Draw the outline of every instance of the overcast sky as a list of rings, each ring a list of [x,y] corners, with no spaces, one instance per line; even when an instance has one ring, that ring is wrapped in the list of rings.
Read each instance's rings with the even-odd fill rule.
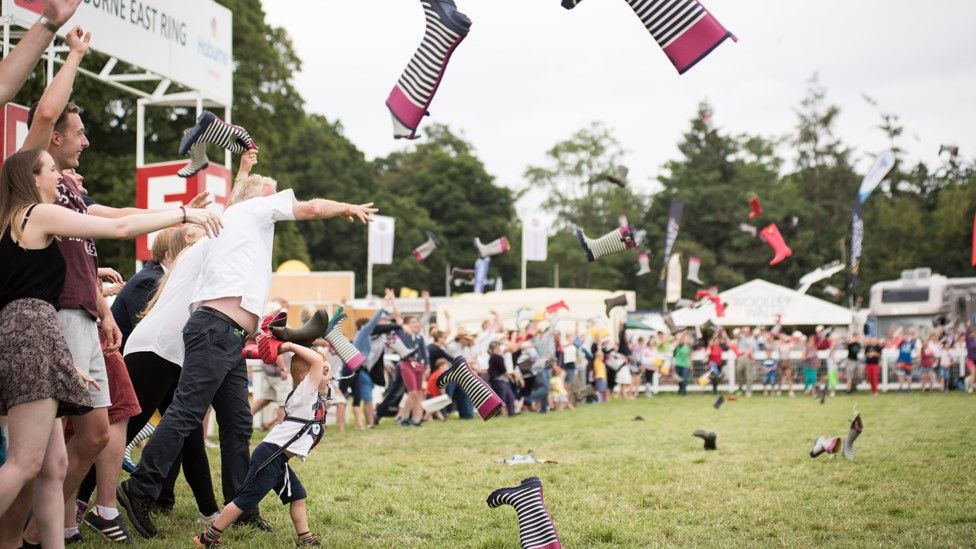
[[[885,138],[877,128],[880,108],[900,115],[907,132],[902,144],[911,159],[935,164],[940,143],[957,144],[966,158],[973,158],[976,138],[976,0],[952,0],[924,3],[906,0],[705,0],[705,5],[740,41],[727,41],[684,75],[680,77],[624,0],[585,0],[573,11],[562,10],[558,0],[457,0],[459,8],[473,20],[471,32],[455,53],[425,121],[442,122],[463,133],[499,183],[520,189],[525,166],[543,163],[545,150],[595,120],[606,122],[625,147],[633,182],[647,190],[665,162],[680,157],[676,147],[699,101],[706,99],[714,106],[713,123],[724,130],[774,136],[789,133],[796,124],[795,110],[814,71],[828,91],[828,101],[840,105],[839,135],[865,157],[857,166],[863,172],[871,162],[865,156],[885,148]],[[286,28],[304,65],[296,82],[309,110],[342,122],[347,137],[371,159],[409,146],[394,138],[385,99],[423,35],[424,22],[419,0],[263,0],[270,24]],[[878,108],[865,103],[862,93],[875,98]]]

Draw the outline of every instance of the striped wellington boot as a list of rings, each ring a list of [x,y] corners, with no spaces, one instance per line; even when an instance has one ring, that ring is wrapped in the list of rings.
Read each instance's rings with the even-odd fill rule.
[[[423,117],[429,114],[427,110],[440,84],[448,63],[453,52],[469,32],[471,21],[467,16],[459,12],[453,0],[421,0],[426,22],[425,31],[422,41],[391,92],[386,102],[392,116],[395,138],[417,139],[416,131]]]
[[[844,441],[843,448],[843,454],[846,459],[854,459],[854,450],[853,446],[854,442],[859,436],[863,430],[863,423],[860,414],[857,414],[855,418],[852,422],[847,436]]]
[[[635,247],[637,244],[633,231],[630,226],[624,226],[613,230],[606,234],[596,239],[592,239],[586,236],[582,228],[577,228],[577,236],[580,244],[586,254],[588,261],[592,262],[600,257]]]
[[[443,390],[449,383],[456,381],[474,405],[482,419],[486,421],[500,413],[503,402],[487,383],[470,368],[463,356],[456,356],[452,362],[452,366],[441,375],[437,381],[438,387]]]
[[[342,307],[335,311],[335,312],[328,326],[325,337],[346,366],[354,372],[365,361],[365,357],[348,339],[342,330],[342,325],[346,317]]]
[[[647,30],[663,50],[680,74],[685,72],[706,56],[727,38],[737,40],[735,36],[723,27],[713,15],[697,0],[625,0],[641,20]]]
[[[199,142],[216,145],[236,154],[240,154],[247,150],[255,149],[256,145],[246,130],[242,127],[226,123],[212,112],[204,111],[198,118],[197,123],[185,132],[180,144],[178,152],[182,156],[187,155],[195,144]]]
[[[487,499],[488,507],[495,508],[505,504],[514,506],[517,516],[520,541],[523,549],[562,549],[553,520],[544,503],[542,483],[538,477],[525,478],[518,487],[501,488],[491,493]]]
[[[199,141],[190,147],[189,151],[190,155],[190,162],[177,172],[178,177],[189,178],[209,166],[209,160],[206,153],[207,142]]]

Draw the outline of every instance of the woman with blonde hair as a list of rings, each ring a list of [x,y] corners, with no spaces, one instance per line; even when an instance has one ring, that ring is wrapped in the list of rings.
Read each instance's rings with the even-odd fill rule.
[[[0,273],[0,414],[9,417],[10,455],[0,470],[0,514],[6,512],[23,487],[36,477],[33,506],[43,546],[63,547],[64,496],[61,488],[68,463],[61,423],[55,418],[90,412],[92,403],[85,384],[94,382],[91,377],[76,370],[59,324],[56,309],[66,276],[66,264],[56,242],[57,238],[104,238],[127,239],[185,221],[205,224],[215,233],[219,231],[220,221],[208,210],[182,208],[110,219],[81,214],[56,204],[60,175],[50,154],[34,148],[17,152],[5,160],[0,176],[0,259],[5,267]]]

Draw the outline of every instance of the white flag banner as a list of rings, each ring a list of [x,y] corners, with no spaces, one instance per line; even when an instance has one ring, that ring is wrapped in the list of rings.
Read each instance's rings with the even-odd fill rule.
[[[548,230],[548,226],[545,220],[540,216],[530,216],[522,219],[522,252],[524,261],[547,261]]]
[[[387,216],[373,215],[373,221],[369,224],[368,241],[368,258],[370,263],[375,264],[391,264],[393,261],[393,256],[395,225],[395,218]]]
[[[876,157],[875,161],[863,179],[858,192],[858,196],[859,202],[863,204],[869,196],[877,187],[892,168],[895,162],[895,157],[893,151],[889,150],[885,150]]]
[[[682,284],[682,272],[680,258],[680,254],[676,253],[671,256],[668,265],[666,292],[666,303],[675,303],[681,298]]]

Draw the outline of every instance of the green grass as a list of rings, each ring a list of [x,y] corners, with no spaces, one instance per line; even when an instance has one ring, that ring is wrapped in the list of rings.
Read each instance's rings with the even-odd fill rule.
[[[976,542],[976,400],[967,395],[917,394],[837,397],[822,405],[809,398],[742,398],[714,411],[711,396],[663,396],[635,401],[583,406],[574,411],[464,422],[456,420],[415,429],[399,428],[388,420],[377,430],[339,435],[332,427],[308,461],[294,466],[309,491],[310,524],[327,547],[437,547],[518,548],[516,517],[513,508],[488,509],[484,500],[491,491],[536,474],[544,481],[546,501],[565,547],[722,546],[973,546]],[[271,495],[262,503],[262,515],[274,525],[274,533],[230,529],[224,537],[226,547],[293,547],[293,532],[286,509]],[[174,516],[156,518],[161,537],[141,545],[150,548],[187,547],[196,527],[194,500],[181,479]],[[857,459],[807,457],[815,434],[845,435],[855,402],[864,418],[865,431],[857,442]],[[531,449],[536,457],[557,460],[555,465],[500,466],[494,460]],[[699,427],[717,431],[719,451],[706,453],[691,432]],[[215,468],[214,484],[219,488],[219,468]],[[107,546],[95,541],[82,547]]]

